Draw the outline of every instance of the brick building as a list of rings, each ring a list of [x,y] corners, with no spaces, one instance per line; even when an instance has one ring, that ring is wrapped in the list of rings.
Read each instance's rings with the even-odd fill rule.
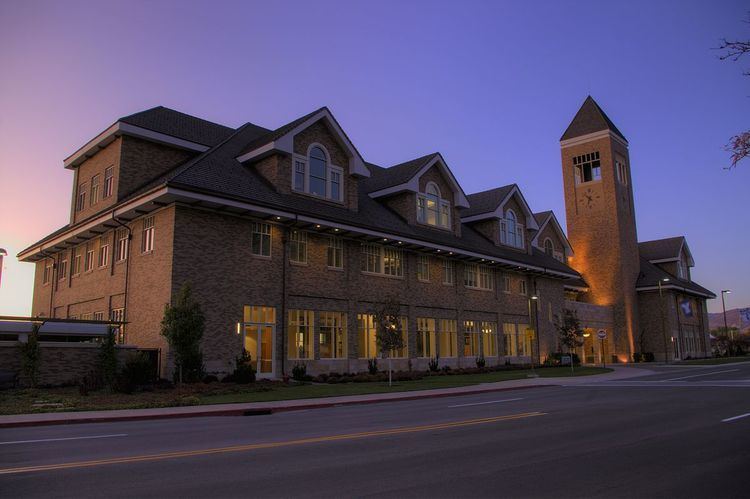
[[[552,211],[534,213],[516,184],[466,195],[442,155],[435,153],[385,168],[365,161],[329,110],[324,107],[272,131],[251,123],[233,129],[161,107],[121,118],[63,162],[75,177],[69,224],[18,254],[20,260],[36,263],[32,314],[46,317],[124,320],[123,341],[144,348],[160,348],[165,355],[164,374],[169,374],[169,354],[158,330],[164,307],[189,282],[207,317],[203,348],[207,372],[230,372],[243,346],[250,352],[262,377],[288,373],[295,362],[305,362],[309,372],[365,370],[369,359],[377,355],[372,312],[389,297],[400,303],[407,347],[394,354],[396,367],[424,368],[431,357],[440,357],[440,365],[473,366],[478,356],[493,364],[541,359],[558,348],[555,327],[564,307],[576,308],[587,326],[610,330],[607,354],[626,361],[634,350],[639,322],[655,339],[663,329],[653,321],[654,286],[663,275],[674,276],[661,290],[665,321],[679,341],[687,326],[695,336],[705,336],[705,298],[712,294],[688,280],[692,259],[683,238],[674,260],[665,255],[674,248],[665,244],[637,245],[630,182],[622,189],[610,178],[623,163],[627,175],[627,142],[592,101],[587,100],[562,140],[570,242]],[[581,217],[576,213],[578,197],[590,195],[603,201],[595,216]],[[589,249],[613,226],[618,239],[597,255]],[[684,299],[693,300],[697,313],[685,318]],[[606,130],[590,115],[592,104],[606,121]],[[664,296],[673,296],[677,309],[666,303]],[[651,341],[648,345],[656,352],[659,341]],[[585,166],[581,157],[600,166]]]

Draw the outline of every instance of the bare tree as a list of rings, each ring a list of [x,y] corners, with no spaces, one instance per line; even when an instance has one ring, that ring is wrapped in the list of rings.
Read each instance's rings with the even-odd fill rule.
[[[742,160],[750,156],[750,129],[733,136],[725,147],[727,151],[731,153],[731,164],[727,169],[733,168]],[[719,57],[720,60],[730,60],[734,62],[738,61],[746,54],[750,54],[750,41],[727,40],[725,37],[717,49],[723,52]],[[750,70],[743,73],[746,76],[750,76]],[[746,22],[750,24],[750,13]]]
[[[389,386],[392,386],[392,368],[391,359],[393,351],[404,347],[402,329],[402,325],[400,317],[400,304],[393,298],[389,296],[374,312],[374,317],[376,324],[376,338],[377,344],[383,358],[387,356],[388,360],[389,380]]]

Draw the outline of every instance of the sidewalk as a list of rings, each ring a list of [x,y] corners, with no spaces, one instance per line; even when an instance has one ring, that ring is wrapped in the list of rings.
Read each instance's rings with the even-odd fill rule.
[[[523,389],[557,386],[567,386],[586,383],[611,381],[652,374],[653,372],[646,369],[620,366],[612,366],[613,372],[597,375],[574,377],[544,378],[530,378],[452,388],[360,395],[247,403],[158,408],[73,412],[58,412],[0,416],[0,428],[49,425],[173,418],[220,416],[235,416],[265,414],[283,411],[311,409],[348,405],[412,400],[441,397],[458,396]]]

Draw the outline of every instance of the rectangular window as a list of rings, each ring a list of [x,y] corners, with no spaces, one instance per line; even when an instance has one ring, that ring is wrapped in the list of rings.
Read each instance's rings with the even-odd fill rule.
[[[99,268],[108,266],[109,258],[109,251],[110,245],[104,242],[103,238],[100,243],[98,259],[98,264]]]
[[[455,273],[454,262],[447,258],[443,258],[443,284],[448,285],[453,285],[455,281]]]
[[[478,270],[479,284],[479,288],[487,290],[490,290],[494,289],[494,281],[493,277],[494,273],[488,266],[483,265],[479,265]]]
[[[288,359],[313,359],[313,336],[314,314],[313,310],[289,310]]]
[[[600,164],[599,151],[574,157],[573,161],[575,176],[575,181],[576,185],[589,182],[596,181],[601,179],[601,166]]]
[[[66,259],[64,259],[60,262],[59,266],[58,277],[59,275],[59,280],[64,280],[67,276],[67,263],[68,263]]]
[[[89,272],[89,271],[93,270],[95,262],[95,251],[94,247],[92,243],[87,243],[86,248],[84,263],[84,268],[85,272]]]
[[[113,167],[109,167],[105,169],[104,180],[103,197],[106,198],[112,195],[113,191]]]
[[[327,264],[328,268],[343,269],[343,240],[339,237],[331,236],[328,241],[327,254]]]
[[[103,321],[104,319],[104,312],[100,311],[98,311],[93,313],[92,319],[96,321]]]
[[[427,216],[426,213],[426,199],[421,196],[417,196],[417,220],[421,223],[426,223]]]
[[[469,287],[476,288],[478,283],[477,268],[477,264],[468,264],[468,263],[464,265],[464,286]]]
[[[366,272],[380,274],[398,277],[403,277],[403,263],[402,265],[403,254],[401,250],[374,244],[362,244],[362,257],[361,271]]]
[[[517,342],[516,324],[510,323],[503,323],[503,331],[505,351],[505,356],[518,356]]]
[[[469,264],[465,264],[464,269],[464,284],[466,287],[485,290],[492,290],[494,287],[493,270],[485,265]]]
[[[72,275],[74,276],[80,274],[82,267],[82,251],[81,247],[73,249],[72,270]]]
[[[450,205],[449,201],[440,198],[437,189],[431,186],[426,194],[417,194],[417,218],[418,222],[429,225],[445,228],[450,228]]]
[[[85,208],[86,198],[86,182],[79,185],[78,189],[76,205],[76,211],[81,211]]]
[[[305,191],[305,179],[306,165],[304,161],[299,160],[295,160],[294,181],[293,186],[295,190],[301,191]]]
[[[334,200],[341,200],[341,173],[335,170],[331,170],[330,174],[331,178],[330,187],[330,198]]]
[[[439,353],[441,357],[451,358],[456,357],[457,347],[457,333],[456,320],[446,319],[440,319],[440,329],[439,334],[440,336]]]
[[[91,180],[91,188],[90,203],[93,207],[99,200],[99,187],[100,175],[94,175]]]
[[[319,348],[320,358],[337,359],[342,359],[347,357],[347,343],[346,314],[342,312],[319,312]]]
[[[129,234],[127,229],[119,229],[116,233],[116,251],[115,260],[117,262],[126,260],[128,256]]]
[[[254,222],[252,223],[251,242],[251,254],[258,256],[270,257],[271,243],[271,224]]]
[[[143,219],[141,250],[142,253],[147,253],[153,251],[154,247],[154,217],[150,216]]]
[[[323,198],[339,202],[343,200],[343,169],[330,163],[328,156],[319,145],[311,148],[309,157],[295,155],[293,161],[293,172],[292,187],[294,191],[302,192]]]
[[[501,219],[499,223],[500,225],[500,240],[501,244],[524,250],[525,246],[524,226],[516,221],[513,217],[506,219]]]
[[[523,279],[522,278],[519,282],[519,294],[523,295],[527,295],[527,284],[525,280]]]
[[[496,336],[497,326],[495,322],[481,322],[482,342],[482,346],[483,356],[488,357],[497,356],[497,334]]]
[[[437,356],[436,343],[435,319],[431,318],[417,318],[417,328],[416,345],[417,357],[431,358]]]
[[[113,322],[125,322],[125,317],[124,308],[113,308],[110,313],[110,320]],[[125,344],[125,329],[124,325],[112,327],[118,344]]]
[[[271,324],[275,325],[276,322],[275,307],[257,306],[245,305],[243,308],[243,322],[247,323],[264,324]]]
[[[294,230],[291,234],[290,241],[290,261],[296,263],[300,263],[304,264],[307,263],[307,234],[306,232]]]
[[[623,185],[627,185],[628,178],[627,173],[627,168],[623,161],[618,159],[615,163],[616,165],[617,177],[619,182]]]
[[[503,292],[508,293],[512,292],[511,291],[511,280],[510,276],[504,274],[503,279]]]
[[[376,330],[374,316],[370,314],[357,314],[358,330],[358,357],[370,359],[378,357],[377,343],[376,338]]]
[[[477,357],[480,353],[480,333],[477,329],[477,325],[475,321],[464,321],[464,357]]]
[[[423,281],[429,281],[429,257],[426,255],[418,255],[417,260],[417,276],[418,280]]]
[[[45,264],[43,271],[42,282],[43,284],[47,284],[49,283],[51,279],[52,269],[52,265],[50,264]]]

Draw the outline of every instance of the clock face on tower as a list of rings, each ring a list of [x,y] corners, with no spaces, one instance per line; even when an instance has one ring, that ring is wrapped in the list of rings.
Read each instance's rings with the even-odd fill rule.
[[[580,200],[581,203],[588,208],[592,208],[597,200],[600,198],[600,195],[596,193],[589,187],[584,193]]]

